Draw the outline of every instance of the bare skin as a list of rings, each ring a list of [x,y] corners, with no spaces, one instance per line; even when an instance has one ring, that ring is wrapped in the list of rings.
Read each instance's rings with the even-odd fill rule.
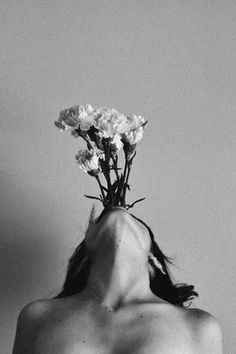
[[[142,224],[135,220],[122,208],[115,208],[97,224],[91,226],[85,238],[86,246],[92,260],[92,264],[87,285],[82,292],[66,298],[47,300],[37,300],[24,307],[19,316],[13,354],[143,354],[222,354],[222,333],[218,322],[215,317],[200,309],[184,309],[173,305],[153,294],[149,286],[149,266],[147,260],[150,249],[150,238],[146,229]]]

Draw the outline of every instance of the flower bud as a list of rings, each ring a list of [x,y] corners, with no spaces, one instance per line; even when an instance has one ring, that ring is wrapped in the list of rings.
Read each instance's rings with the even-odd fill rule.
[[[128,161],[129,160],[132,158],[132,157],[136,149],[136,144],[131,145],[127,142],[124,142],[123,150],[124,150],[125,155]]]

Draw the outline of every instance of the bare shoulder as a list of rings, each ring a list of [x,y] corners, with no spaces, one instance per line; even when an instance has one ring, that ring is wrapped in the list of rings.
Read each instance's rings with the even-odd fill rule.
[[[42,318],[51,310],[52,306],[53,300],[49,299],[39,299],[31,302],[25,305],[21,310],[18,316],[18,319],[17,324],[22,326],[29,325],[33,326],[39,323]]]
[[[20,312],[19,316],[25,318],[27,318],[26,317],[31,319],[36,318],[36,317],[41,315],[50,308],[52,304],[52,300],[50,299],[37,299],[39,300],[35,300],[25,305]]]
[[[203,352],[215,354],[223,354],[223,333],[221,325],[219,321],[215,316],[204,310],[197,308],[188,309],[188,317],[193,328],[196,336],[203,349]]]
[[[27,353],[30,352],[31,342],[38,327],[42,319],[47,313],[50,309],[52,305],[52,300],[48,299],[38,299],[40,300],[35,300],[29,303],[22,308],[18,315],[16,333],[15,337],[13,350],[13,354]]]

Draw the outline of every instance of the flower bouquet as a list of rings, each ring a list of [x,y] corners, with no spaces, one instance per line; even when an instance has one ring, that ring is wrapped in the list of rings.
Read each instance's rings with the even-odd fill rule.
[[[85,195],[87,198],[99,200],[103,205],[105,209],[114,206],[122,206],[127,210],[132,207],[137,203],[145,199],[143,198],[137,200],[131,204],[126,204],[126,195],[127,189],[130,191],[129,178],[133,160],[136,154],[136,145],[142,138],[144,129],[147,122],[142,116],[132,115],[127,116],[114,109],[106,108],[99,108],[95,109],[89,104],[85,106],[81,104],[61,111],[58,119],[55,123],[56,127],[63,131],[70,131],[72,136],[76,138],[80,137],[85,141],[87,148],[78,151],[75,157],[80,168],[85,172],[97,180],[100,190],[99,197]],[[124,157],[124,168],[118,166],[118,152],[123,149]],[[99,178],[103,175],[103,181]]]

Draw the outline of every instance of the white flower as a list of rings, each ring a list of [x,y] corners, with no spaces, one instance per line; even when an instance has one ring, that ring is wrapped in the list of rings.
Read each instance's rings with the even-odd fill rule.
[[[130,144],[131,145],[137,144],[142,138],[143,134],[143,128],[141,127],[135,130],[130,130],[130,131],[125,133],[122,135],[123,141]]]
[[[145,123],[145,121],[144,117],[135,115],[130,115],[127,117],[128,123],[131,127],[133,129],[137,128],[141,126]]]
[[[93,107],[89,104],[88,103],[85,107],[85,112],[86,110],[87,114],[89,114],[93,113],[94,110]]]
[[[83,150],[79,150],[76,156],[75,157],[80,168],[85,172],[87,172],[94,175],[100,173],[101,171],[100,163],[99,162],[99,158],[103,158],[103,152],[98,149],[91,149],[89,150],[85,149]]]
[[[59,127],[61,127],[61,130],[70,130],[72,131],[78,128],[80,122],[79,119],[79,114],[80,106],[73,106],[73,107],[66,109],[60,112],[60,115],[57,122],[54,123]]]
[[[127,117],[127,124],[128,122],[127,130],[122,134],[121,135],[124,142],[129,144],[132,145],[136,144],[142,139],[145,122],[145,119],[141,116],[131,115]]]
[[[123,146],[123,142],[121,140],[121,135],[117,133],[117,135],[116,133],[110,142],[112,148],[116,150],[120,150]]]
[[[90,104],[87,104],[86,107],[82,109],[79,115],[80,123],[80,129],[83,131],[88,131],[93,124],[93,118],[92,114],[94,110]]]
[[[98,129],[98,133],[100,137],[105,138],[113,138],[116,134],[120,134],[126,131],[127,127],[127,117],[123,114],[119,113],[118,111],[114,109],[104,108],[98,108],[94,113],[94,126]]]
[[[61,131],[64,130],[69,130],[72,134],[76,129],[80,128],[80,130],[85,131],[89,130],[89,129],[93,124],[93,118],[91,115],[94,111],[91,105],[87,104],[85,108],[83,105],[77,105],[70,108],[64,110],[60,112],[60,115],[57,122],[55,122],[55,124]],[[72,135],[76,136],[76,133]]]

